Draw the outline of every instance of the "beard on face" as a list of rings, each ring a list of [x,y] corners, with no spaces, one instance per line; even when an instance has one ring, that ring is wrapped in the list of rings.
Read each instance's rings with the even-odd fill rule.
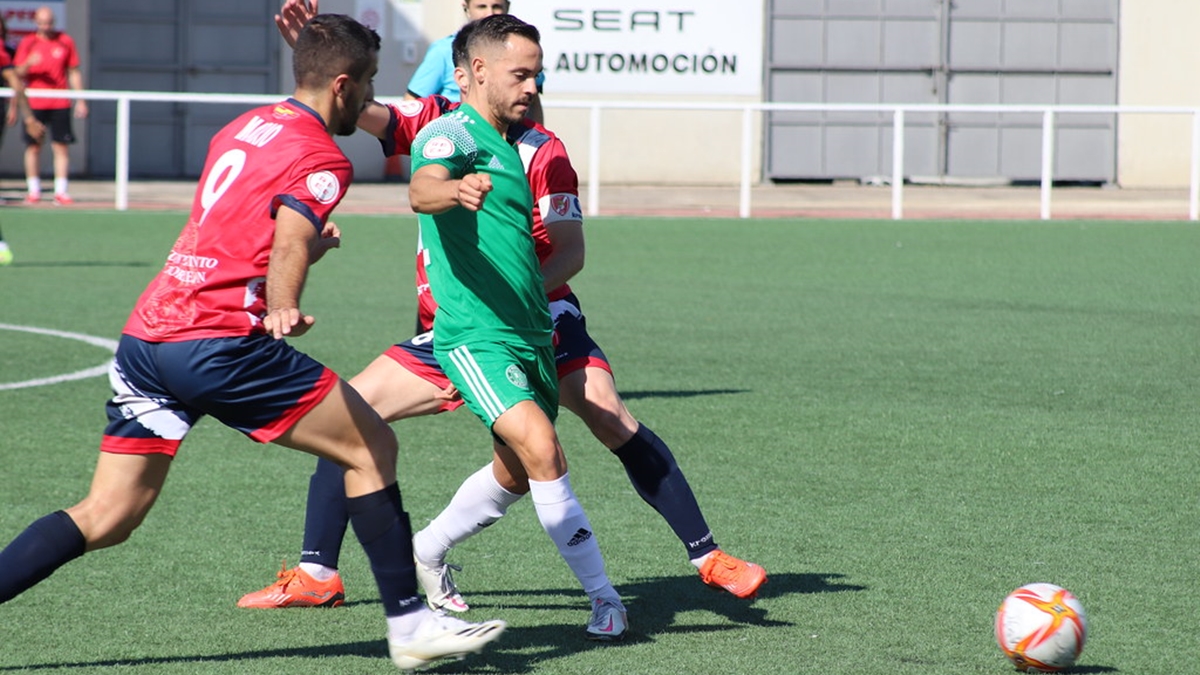
[[[357,114],[353,117],[347,117],[339,121],[338,125],[335,130],[335,134],[341,136],[349,136],[355,133],[357,129]]]
[[[514,108],[516,101],[504,99],[504,94],[488,90],[488,101],[489,105],[497,119],[503,123],[510,125],[518,122],[525,117],[525,112],[516,110]]]
[[[338,105],[334,112],[340,117],[335,127],[335,134],[341,136],[348,136],[353,134],[357,128],[357,119],[366,106],[365,98],[352,108],[345,105]],[[345,101],[345,103],[349,103],[353,101]]]

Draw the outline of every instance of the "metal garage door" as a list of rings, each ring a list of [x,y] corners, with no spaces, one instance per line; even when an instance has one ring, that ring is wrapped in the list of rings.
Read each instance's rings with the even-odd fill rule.
[[[768,99],[774,102],[893,103],[1115,104],[1119,0],[771,0],[769,4]],[[905,175],[917,177],[1035,180],[1040,176],[1041,116],[961,114],[907,114]],[[768,120],[766,175],[773,179],[859,179],[891,175],[891,114],[857,113],[773,113]],[[1059,115],[1057,122],[1055,180],[1110,182],[1115,181],[1115,115]]]
[[[279,39],[272,18],[280,3],[276,0],[95,0],[91,5],[91,59],[89,87],[97,89],[272,94],[279,91]],[[130,172],[132,177],[167,178],[195,177],[200,174],[211,135],[247,106],[134,102],[131,106]],[[88,167],[91,175],[112,176],[115,158],[115,104],[96,103],[88,123],[90,144]]]

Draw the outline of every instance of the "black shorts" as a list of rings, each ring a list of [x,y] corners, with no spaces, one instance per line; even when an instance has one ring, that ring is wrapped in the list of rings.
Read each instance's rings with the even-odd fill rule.
[[[47,127],[51,141],[66,144],[73,144],[75,140],[72,125],[72,108],[42,109],[32,110],[33,116]],[[27,145],[36,145],[40,143],[37,139],[32,138],[26,131],[23,135]]]

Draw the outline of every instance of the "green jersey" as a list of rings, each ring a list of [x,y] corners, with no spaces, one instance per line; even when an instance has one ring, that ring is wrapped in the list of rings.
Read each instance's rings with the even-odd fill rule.
[[[491,177],[492,191],[486,194],[482,209],[475,213],[459,206],[437,215],[419,216],[421,239],[429,254],[427,269],[431,292],[438,305],[434,326],[438,353],[472,341],[518,342],[536,347],[550,346],[552,330],[546,295],[532,236],[532,197],[520,156],[501,134],[468,105],[463,106],[429,123],[417,134],[412,146],[412,172],[430,163],[446,167],[455,180],[472,173],[487,174]]]

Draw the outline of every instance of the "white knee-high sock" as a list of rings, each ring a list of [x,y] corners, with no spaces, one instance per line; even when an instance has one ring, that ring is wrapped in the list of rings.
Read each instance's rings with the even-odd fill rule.
[[[490,463],[464,481],[446,508],[426,527],[414,536],[414,552],[417,558],[427,565],[442,565],[449,550],[500,519],[511,505],[521,499],[522,495],[510,492],[498,484],[494,478],[492,464]]]
[[[565,474],[555,481],[529,481],[531,495],[539,521],[558,549],[560,554],[575,574],[592,602],[601,597],[613,599],[620,599],[607,576],[601,552],[589,522],[569,483],[569,476]]]

